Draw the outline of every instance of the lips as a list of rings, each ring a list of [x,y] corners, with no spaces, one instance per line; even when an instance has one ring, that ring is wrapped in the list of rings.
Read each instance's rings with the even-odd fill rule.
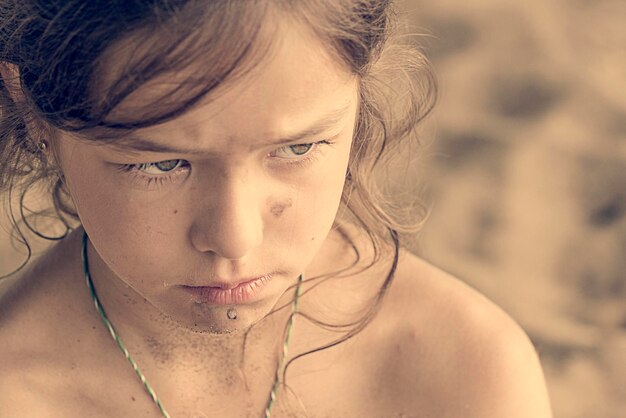
[[[233,283],[221,283],[208,286],[180,286],[184,291],[194,296],[200,302],[222,305],[229,304],[239,304],[253,301],[259,294],[272,277],[272,273],[264,276],[252,279],[245,279],[241,281]]]

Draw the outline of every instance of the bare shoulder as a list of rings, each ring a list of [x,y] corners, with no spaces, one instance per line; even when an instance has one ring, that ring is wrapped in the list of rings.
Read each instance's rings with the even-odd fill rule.
[[[418,416],[457,417],[551,417],[551,412],[544,377],[535,349],[523,329],[506,313],[485,297],[458,279],[406,251],[402,250],[396,274],[396,281],[388,293],[384,308],[386,318],[391,318],[394,335],[386,340],[395,342],[385,350],[388,357],[385,372],[393,381],[408,415],[419,412]]]
[[[28,300],[30,292],[25,275],[20,275],[3,280],[0,284],[0,416],[41,417],[49,416],[44,404],[39,401],[40,397],[33,394],[43,388],[39,378],[44,375],[38,371],[42,368],[40,360],[45,346],[42,340],[42,329],[40,325],[44,320],[37,321],[33,311],[35,305],[33,300]]]
[[[39,417],[58,416],[50,406],[54,404],[53,400],[63,398],[75,376],[68,371],[77,369],[76,341],[87,340],[82,305],[69,291],[64,281],[70,271],[62,261],[65,242],[30,263],[26,270],[0,282],[0,417]]]

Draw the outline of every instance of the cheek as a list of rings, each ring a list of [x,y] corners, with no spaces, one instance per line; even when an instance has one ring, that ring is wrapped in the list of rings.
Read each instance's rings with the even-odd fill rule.
[[[306,231],[300,239],[314,240],[321,239],[331,228],[336,216],[340,203],[345,182],[345,176],[349,155],[349,144],[343,144],[344,149],[338,149],[335,155],[306,181],[301,182],[298,187],[296,196],[293,203],[293,208],[286,210],[285,215],[290,210],[294,211],[296,229],[300,227],[300,231]]]
[[[164,208],[160,206],[145,209],[140,205],[133,204],[132,198],[124,199],[125,195],[103,188],[102,193],[96,198],[88,191],[81,203],[81,222],[87,232],[94,247],[110,269],[129,283],[139,283],[151,277],[155,283],[165,270],[178,271],[185,262],[180,256],[180,248],[187,249],[188,244],[180,232],[185,230],[185,226],[178,220],[182,217],[174,213],[175,208]],[[101,199],[107,199],[107,205],[101,205]]]
[[[91,162],[75,158],[63,168],[68,187],[81,221],[93,244],[112,269],[120,268],[129,273],[139,264],[135,260],[141,260],[144,268],[152,265],[154,260],[162,260],[169,263],[172,251],[168,251],[177,238],[176,230],[180,230],[183,226],[178,224],[181,220],[181,216],[174,212],[182,209],[175,206],[175,202],[163,199],[156,203],[137,199],[136,192],[120,186],[113,173],[100,167],[97,162]]]

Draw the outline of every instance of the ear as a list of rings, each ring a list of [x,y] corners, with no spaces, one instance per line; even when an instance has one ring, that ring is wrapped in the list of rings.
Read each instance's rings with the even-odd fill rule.
[[[22,121],[26,127],[30,138],[36,139],[41,138],[49,138],[51,134],[48,130],[46,124],[38,119],[28,103],[22,87],[19,67],[15,64],[4,61],[0,61],[0,71],[1,83],[4,88],[4,92],[0,94],[8,95],[8,99],[12,101],[12,105],[19,110],[16,112],[22,116]]]
[[[14,64],[2,61],[0,61],[0,75],[3,83],[11,99],[16,103],[23,103],[25,99],[21,86],[20,75],[19,68]]]

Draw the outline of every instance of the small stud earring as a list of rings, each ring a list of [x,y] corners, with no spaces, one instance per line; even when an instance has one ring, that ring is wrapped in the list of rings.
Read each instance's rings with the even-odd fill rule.
[[[40,140],[42,141],[38,142],[37,146],[40,151],[45,151],[47,149],[48,145],[47,141],[43,140]]]

